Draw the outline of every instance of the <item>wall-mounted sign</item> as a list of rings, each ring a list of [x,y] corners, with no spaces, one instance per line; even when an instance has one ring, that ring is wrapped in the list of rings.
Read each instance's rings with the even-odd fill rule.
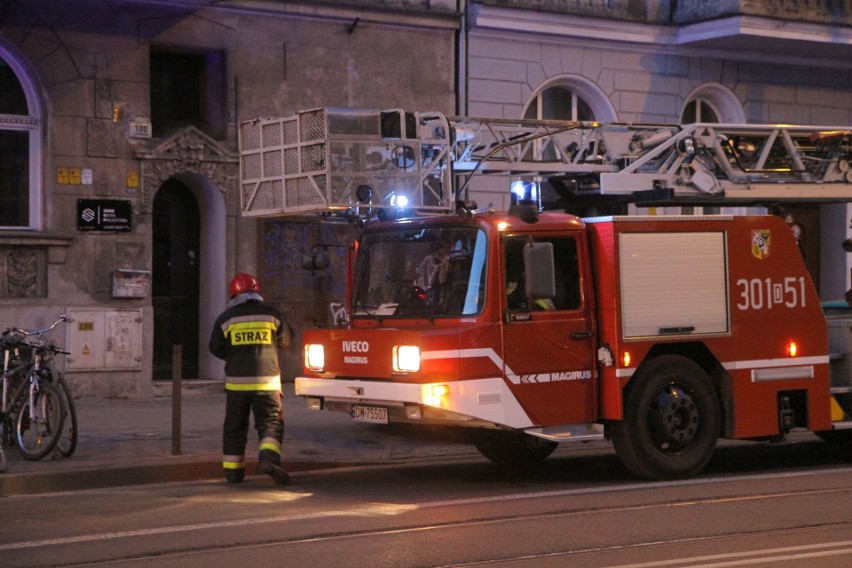
[[[77,227],[79,231],[96,231],[125,232],[131,230],[131,223],[132,209],[130,201],[122,200],[99,200],[77,199]]]
[[[135,117],[128,122],[128,137],[133,138],[150,139],[152,136],[152,125],[150,119],[138,117]]]

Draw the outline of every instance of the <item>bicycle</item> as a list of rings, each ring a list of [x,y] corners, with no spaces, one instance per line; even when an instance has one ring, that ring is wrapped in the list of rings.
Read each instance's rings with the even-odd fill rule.
[[[71,457],[77,448],[78,426],[76,408],[70,387],[63,374],[56,371],[52,363],[54,354],[71,354],[53,345],[41,343],[40,347],[42,354],[42,362],[41,373],[43,378],[56,385],[66,411],[66,420],[63,424],[62,429],[56,449],[62,457]],[[58,324],[67,322],[67,316],[61,315],[57,321],[50,328],[28,332],[29,335],[39,335],[55,328]]]
[[[38,348],[41,353],[41,377],[56,386],[66,413],[66,418],[63,423],[56,447],[56,451],[63,457],[71,457],[76,449],[78,436],[77,415],[73,396],[70,387],[63,374],[56,371],[52,363],[54,354],[70,354],[52,344],[39,343]]]
[[[27,343],[24,338],[49,332],[66,319],[63,314],[51,327],[39,330],[8,329],[3,333],[4,365],[2,380],[2,399],[0,403],[0,441],[16,445],[19,454],[26,459],[35,460],[43,458],[58,445],[67,410],[60,389],[54,381],[50,366],[43,368],[43,363],[50,360],[55,353],[67,353],[43,342]],[[30,349],[29,362],[21,356],[21,350]]]

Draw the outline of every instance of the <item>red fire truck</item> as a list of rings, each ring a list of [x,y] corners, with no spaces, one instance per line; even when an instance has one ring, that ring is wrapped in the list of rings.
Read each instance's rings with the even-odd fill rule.
[[[464,426],[483,455],[498,463],[513,464],[544,460],[560,442],[608,438],[621,461],[634,475],[655,480],[693,476],[707,464],[719,438],[750,440],[780,439],[793,429],[812,431],[838,444],[852,444],[852,383],[848,358],[852,317],[847,313],[826,317],[789,225],[776,216],[616,216],[581,218],[562,212],[540,212],[536,200],[522,199],[508,212],[460,209],[456,214],[418,215],[368,223],[357,243],[347,324],[304,332],[304,373],[296,379],[296,391],[313,408],[350,413],[354,421],[378,423],[400,422]],[[420,160],[431,173],[419,176],[424,204],[434,195],[448,162],[463,160],[440,155],[440,140],[458,140],[458,131],[444,138],[431,127],[422,147],[385,142],[371,159],[407,170]],[[712,179],[700,175],[693,190],[718,192],[737,190],[705,162],[702,171],[686,163],[689,172],[713,172]],[[354,208],[372,203],[374,187],[363,177],[351,183]],[[357,161],[356,153],[323,140],[340,156]],[[577,167],[582,183],[589,184],[589,168]],[[672,141],[671,150],[685,153],[689,149]]]

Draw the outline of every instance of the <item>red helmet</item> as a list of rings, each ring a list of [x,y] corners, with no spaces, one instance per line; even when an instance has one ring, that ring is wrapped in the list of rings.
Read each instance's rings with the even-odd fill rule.
[[[229,294],[231,298],[243,292],[252,291],[259,293],[261,292],[261,287],[259,282],[253,275],[245,273],[237,273],[232,279],[229,286]]]

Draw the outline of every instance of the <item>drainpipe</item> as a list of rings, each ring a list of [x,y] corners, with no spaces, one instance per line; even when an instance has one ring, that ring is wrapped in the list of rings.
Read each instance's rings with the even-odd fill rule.
[[[468,40],[469,4],[468,0],[457,0],[457,11],[459,18],[459,27],[456,33],[456,76],[455,80],[456,94],[455,114],[461,116],[466,116],[468,111],[467,98],[467,94]]]

